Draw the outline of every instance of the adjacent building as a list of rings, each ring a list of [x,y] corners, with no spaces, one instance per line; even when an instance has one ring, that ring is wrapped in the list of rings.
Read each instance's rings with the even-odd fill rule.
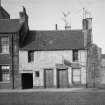
[[[20,12],[20,19],[10,19],[10,18],[9,14],[5,11],[1,5],[0,6],[0,88],[20,88],[21,86],[21,80],[20,80],[21,78],[19,72],[19,46],[21,45],[21,41],[22,41],[27,33],[28,27],[26,24],[27,24],[27,18],[26,18],[27,16],[25,10],[25,9],[24,7],[22,12]]]
[[[105,88],[105,54],[101,54],[100,66],[100,70],[99,75],[100,77],[99,82],[100,80],[99,84],[100,89],[101,88]]]

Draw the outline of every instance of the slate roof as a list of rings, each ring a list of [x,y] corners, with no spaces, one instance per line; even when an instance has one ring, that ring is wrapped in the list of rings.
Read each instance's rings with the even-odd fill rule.
[[[22,47],[19,49],[24,50],[37,50],[35,51],[39,50],[41,51],[46,50],[44,51],[48,50],[46,51],[51,50],[62,50],[77,49],[84,49],[84,39],[83,35],[82,30],[71,30],[69,31],[63,30],[61,31],[29,31],[29,32]]]
[[[6,19],[10,18],[10,16],[8,12],[1,6],[0,7],[0,19]]]
[[[19,31],[23,23],[19,21],[21,20],[17,19],[0,19],[0,33],[14,33]]]

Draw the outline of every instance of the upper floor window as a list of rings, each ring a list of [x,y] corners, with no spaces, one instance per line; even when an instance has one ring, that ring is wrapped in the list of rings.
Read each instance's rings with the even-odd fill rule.
[[[28,51],[28,62],[33,62],[34,60],[34,51]]]
[[[0,53],[5,54],[9,54],[9,37],[5,36],[4,37],[0,37]]]
[[[78,61],[78,50],[73,50],[73,61]]]
[[[0,65],[0,82],[6,82],[10,81],[10,66],[6,65]]]

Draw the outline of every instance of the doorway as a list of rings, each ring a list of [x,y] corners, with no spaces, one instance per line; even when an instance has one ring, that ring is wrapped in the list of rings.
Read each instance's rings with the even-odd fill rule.
[[[22,76],[22,89],[28,89],[33,88],[33,74],[31,73],[23,73]]]

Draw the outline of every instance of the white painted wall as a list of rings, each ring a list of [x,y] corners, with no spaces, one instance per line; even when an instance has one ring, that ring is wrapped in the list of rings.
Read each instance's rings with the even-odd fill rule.
[[[86,69],[87,55],[87,50],[80,50],[79,53],[79,60],[81,67],[81,82],[82,84],[86,84]]]
[[[67,50],[63,51],[35,51],[34,56],[34,62],[28,63],[28,52],[26,51],[19,51],[19,67],[20,73],[24,73],[24,69],[25,71],[28,70],[28,71],[31,70],[33,71],[33,85],[36,86],[43,86],[44,84],[44,78],[43,69],[48,68],[53,68],[54,70],[54,85],[56,85],[56,70],[55,65],[58,64],[62,64],[64,59],[69,60],[67,61],[72,62],[72,50]],[[83,50],[80,50],[79,53],[79,62],[85,67],[80,66],[82,67],[82,71],[81,74],[82,78],[81,78],[82,83],[86,83],[86,66],[85,68],[86,64],[87,56],[87,51]],[[72,83],[71,78],[72,77],[71,73],[72,69],[70,68],[68,68],[69,83]],[[35,77],[35,71],[40,71],[40,77],[38,78]]]

